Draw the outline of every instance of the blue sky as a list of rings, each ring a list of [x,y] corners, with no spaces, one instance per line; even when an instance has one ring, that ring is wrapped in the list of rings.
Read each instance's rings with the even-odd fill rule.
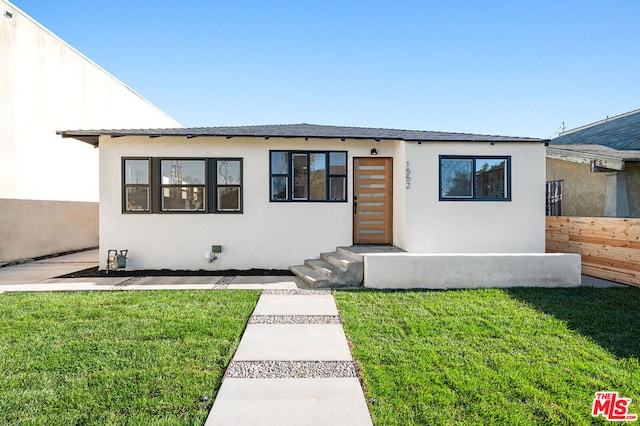
[[[553,138],[564,121],[567,129],[640,108],[640,0],[418,1],[250,0],[11,0],[16,6],[186,126],[201,126],[306,123],[462,132]]]

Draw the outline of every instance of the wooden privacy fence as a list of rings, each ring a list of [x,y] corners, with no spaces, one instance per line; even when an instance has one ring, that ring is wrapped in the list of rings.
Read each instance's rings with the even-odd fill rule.
[[[631,285],[640,286],[640,219],[554,216],[548,216],[546,220],[546,252],[577,253],[582,256],[582,273],[587,275]]]

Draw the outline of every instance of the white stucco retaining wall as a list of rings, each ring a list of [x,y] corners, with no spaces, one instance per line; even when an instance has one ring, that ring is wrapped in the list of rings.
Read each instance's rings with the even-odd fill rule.
[[[579,286],[581,282],[581,260],[578,254],[546,254],[542,253],[502,254],[435,254],[390,253],[364,255],[364,286],[368,288],[389,289],[408,289],[413,288],[436,289],[448,289],[494,287],[572,287]]]

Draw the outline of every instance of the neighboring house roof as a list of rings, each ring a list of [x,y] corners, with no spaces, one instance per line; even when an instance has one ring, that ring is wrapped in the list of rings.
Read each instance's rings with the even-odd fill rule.
[[[551,140],[551,145],[601,145],[620,150],[640,150],[640,109],[617,116],[603,120],[565,132],[561,133],[558,137]]]
[[[422,142],[426,141],[469,142],[547,142],[547,141],[535,138],[499,136],[459,133],[373,128],[333,126],[308,124],[242,126],[153,129],[105,130],[74,130],[60,131],[56,132],[63,137],[74,138],[93,145],[98,146],[99,136],[104,135],[113,137],[130,136],[147,136],[151,138],[165,136],[180,136],[190,138],[202,136],[235,137],[260,137],[309,138],[399,140]]]
[[[634,150],[619,150],[600,145],[590,145],[574,144],[572,145],[552,145],[547,147],[547,152],[546,156],[549,158],[591,165],[592,171],[624,170],[625,162],[640,162],[640,151]]]

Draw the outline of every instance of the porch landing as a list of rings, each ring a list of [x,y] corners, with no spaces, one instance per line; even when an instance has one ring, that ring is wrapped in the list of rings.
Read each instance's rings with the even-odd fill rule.
[[[484,253],[480,254],[466,253],[453,254],[409,253],[400,248],[392,246],[366,246],[337,247],[335,252],[322,253],[319,259],[306,259],[303,265],[291,266],[289,269],[312,288],[362,287],[384,289],[405,289],[416,288],[433,289],[517,287],[568,287],[579,286],[581,282],[580,256],[574,254],[542,253]]]
[[[394,246],[382,245],[358,245],[347,247],[337,247],[335,252],[322,253],[319,259],[309,259],[305,260],[303,265],[298,265],[292,266],[288,269],[305,282],[312,288],[343,287],[362,286],[364,278],[364,256],[370,254],[380,254],[405,253],[405,250]]]

